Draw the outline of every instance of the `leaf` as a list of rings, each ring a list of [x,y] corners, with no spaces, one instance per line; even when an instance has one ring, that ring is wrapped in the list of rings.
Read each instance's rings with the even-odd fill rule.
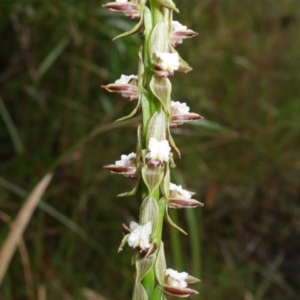
[[[162,192],[166,199],[170,198],[169,197],[170,191],[169,193],[170,187],[170,173],[169,166],[166,167],[168,168],[167,171],[166,170],[165,175],[162,186],[161,185]]]
[[[123,238],[119,246],[118,251],[119,252],[123,250],[123,248],[127,242],[129,235],[130,234],[126,234]]]
[[[186,235],[188,234],[181,228],[173,222],[168,213],[168,209],[166,209],[166,220],[169,225],[178,230],[182,233]]]
[[[170,132],[170,128],[168,125],[167,134],[167,138],[172,149],[175,151],[179,158],[181,157],[181,155],[180,151],[176,145]]]
[[[152,233],[153,235],[156,231],[158,220],[159,214],[159,210],[157,202],[153,196],[150,195],[146,197],[143,202],[140,209],[140,222],[141,224],[145,224],[149,221],[151,221],[152,225]]]
[[[162,287],[159,285],[157,285],[154,290],[152,298],[152,300],[160,300],[164,299],[162,297],[164,296],[163,293]]]
[[[117,195],[117,197],[124,197],[131,196],[135,195],[138,189],[139,184],[137,184],[131,191],[122,193]]]
[[[160,247],[155,264],[155,271],[156,277],[160,285],[162,286],[164,285],[166,269],[166,263],[164,249],[164,244],[162,241],[160,244]]]
[[[155,53],[156,51],[163,52],[167,52],[169,42],[169,38],[168,29],[166,25],[162,20],[160,23],[159,21],[153,29],[150,38],[150,45],[149,43],[150,49],[150,53]]]
[[[149,139],[153,136],[156,140],[161,141],[166,139],[166,120],[164,112],[160,110],[161,111],[156,111],[152,117],[149,122],[147,134],[147,144],[149,143]]]
[[[149,257],[140,258],[136,260],[136,284],[140,283],[141,281],[149,271],[151,269],[154,262],[153,256],[149,256]]]
[[[159,0],[158,2],[163,6],[168,8],[178,13],[179,13],[179,11],[176,6],[174,2],[171,0]]]
[[[133,296],[132,300],[148,300],[148,296],[144,288],[141,284],[142,283],[136,283],[134,287]]]
[[[114,38],[113,41],[120,38],[127,37],[134,34],[138,32],[142,29],[143,25],[143,20],[141,17],[140,20],[131,30],[121,34]]]
[[[172,87],[170,80],[167,78],[162,78],[154,74],[151,79],[150,82],[150,88],[155,97],[160,101],[162,105],[166,115],[169,116],[170,114],[170,98]]]
[[[141,109],[141,103],[140,98],[139,98],[137,106],[136,106],[132,112],[128,115],[123,117],[116,120],[115,122],[119,122],[127,120],[132,118],[138,115]]]
[[[154,192],[158,187],[163,179],[164,173],[163,167],[159,166],[157,167],[153,167],[146,165],[142,168],[141,173],[142,171],[142,176],[150,194],[152,195]]]

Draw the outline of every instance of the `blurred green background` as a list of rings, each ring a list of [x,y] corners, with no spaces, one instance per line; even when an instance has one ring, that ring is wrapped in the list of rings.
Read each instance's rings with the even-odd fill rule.
[[[15,217],[28,193],[47,171],[54,171],[54,177],[24,234],[29,264],[16,251],[0,290],[0,300],[42,300],[79,299],[90,300],[131,299],[134,269],[130,264],[131,251],[126,247],[120,255],[116,253],[122,236],[120,223],[137,219],[140,202],[134,198],[117,198],[116,194],[132,189],[134,181],[107,172],[101,167],[118,160],[121,155],[135,150],[137,120],[113,125],[114,120],[128,114],[134,106],[119,95],[106,93],[100,86],[115,81],[122,74],[135,74],[137,69],[137,52],[142,40],[141,34],[112,42],[113,37],[131,28],[136,22],[101,8],[104,1],[86,0],[39,1],[0,0],[0,244],[5,240],[9,227],[8,220]],[[172,216],[190,235],[185,237],[166,226],[164,237],[169,267],[200,276],[202,282],[194,286],[201,294],[190,299],[220,300],[227,299],[256,300],[300,300],[300,47],[300,0],[190,0],[176,1],[181,13],[174,18],[200,34],[176,47],[180,54],[194,69],[188,75],[177,73],[172,78],[173,87],[172,98],[176,101],[187,102],[191,110],[204,116],[206,120],[174,129],[173,136],[182,153],[182,159],[176,158],[177,167],[173,172],[173,181],[195,192],[198,200],[205,203],[205,207],[191,211],[177,211]]]

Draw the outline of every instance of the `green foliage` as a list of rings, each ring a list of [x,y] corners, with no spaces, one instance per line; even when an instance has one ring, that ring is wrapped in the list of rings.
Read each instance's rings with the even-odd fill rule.
[[[117,14],[111,14],[100,7],[105,2],[71,0],[67,1],[3,1],[0,6],[0,244],[5,238],[9,227],[5,220],[5,215],[13,219],[21,205],[27,191],[49,170],[54,170],[54,178],[43,200],[47,207],[40,206],[29,224],[24,237],[30,261],[30,268],[25,266],[18,252],[14,257],[1,288],[0,297],[7,300],[30,299],[30,294],[37,294],[38,287],[46,287],[47,299],[88,299],[86,289],[91,289],[108,299],[130,299],[134,270],[127,265],[130,253],[125,248],[122,256],[116,253],[122,237],[120,223],[137,215],[140,204],[133,198],[118,198],[114,195],[132,189],[135,182],[116,176],[111,176],[101,167],[117,160],[121,154],[131,152],[135,144],[135,120],[111,125],[113,121],[128,114],[135,106],[129,107],[121,97],[101,90],[100,86],[119,79],[121,72],[132,75],[136,70],[139,34],[112,42],[112,38],[133,27],[135,23]],[[181,12],[179,21],[200,34],[197,38],[185,41],[180,53],[194,69],[189,77],[177,73],[173,78],[172,100],[190,103],[191,110],[204,116],[205,120],[193,125],[185,125],[173,130],[173,136],[183,157],[182,162],[176,158],[176,163],[181,171],[187,188],[197,193],[197,199],[205,203],[201,217],[180,212],[176,216],[182,229],[199,225],[202,261],[201,273],[202,299],[291,300],[297,299],[299,292],[299,275],[293,269],[300,263],[299,250],[299,219],[300,215],[299,194],[300,162],[299,151],[300,121],[299,62],[299,0],[270,0],[204,1],[176,2]],[[171,248],[174,254],[168,258],[192,274],[199,275],[199,264],[188,257],[200,260],[198,239],[181,236],[182,245],[178,245],[171,229],[165,233],[165,248]],[[31,273],[33,277],[32,285],[25,280]]]

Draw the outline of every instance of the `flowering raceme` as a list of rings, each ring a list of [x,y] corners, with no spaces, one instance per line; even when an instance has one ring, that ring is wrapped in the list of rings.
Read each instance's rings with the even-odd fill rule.
[[[166,300],[167,295],[186,297],[198,293],[187,286],[199,280],[185,272],[178,272],[167,267],[162,238],[164,221],[186,235],[186,232],[173,222],[168,213],[168,209],[194,208],[204,205],[193,198],[194,193],[184,189],[181,185],[171,183],[171,169],[176,167],[174,155],[181,156],[173,138],[171,129],[185,123],[202,119],[200,115],[191,112],[187,103],[171,100],[172,86],[170,78],[176,71],[186,73],[193,70],[180,56],[175,47],[186,39],[198,34],[173,19],[173,12],[179,12],[173,0],[138,0],[117,0],[102,6],[114,11],[121,12],[131,19],[140,18],[139,22],[130,30],[119,35],[115,39],[129,36],[141,31],[144,41],[138,52],[138,68],[137,75],[122,75],[116,82],[101,86],[108,91],[119,93],[128,100],[137,100],[136,108],[128,115],[117,120],[118,122],[131,119],[141,113],[141,122],[137,127],[137,138],[136,153],[132,152],[127,155],[123,154],[120,159],[111,164],[103,167],[112,172],[136,179],[134,190],[117,195],[121,197],[136,195],[136,201],[140,200],[139,222],[131,222],[129,227],[123,224],[123,237],[118,250],[121,251],[126,244],[133,249],[132,261],[136,269],[132,300]]]

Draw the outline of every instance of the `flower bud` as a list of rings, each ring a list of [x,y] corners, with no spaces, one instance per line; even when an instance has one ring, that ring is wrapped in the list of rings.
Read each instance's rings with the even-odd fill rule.
[[[137,75],[131,75],[127,76],[122,74],[120,79],[116,80],[115,83],[101,86],[104,88],[108,91],[111,92],[117,92],[121,93],[122,96],[129,99],[129,100],[133,100],[138,98]]]
[[[128,155],[121,155],[121,160],[116,161],[115,164],[104,166],[103,168],[110,170],[113,173],[121,174],[125,176],[126,177],[134,178],[137,177],[136,170],[136,154],[132,152]]]
[[[170,42],[173,47],[174,47],[178,44],[181,44],[183,41],[183,39],[190,38],[195,36],[199,34],[193,31],[194,30],[187,29],[187,26],[184,26],[177,21],[172,21],[172,31],[170,37]]]
[[[177,126],[187,122],[191,122],[196,120],[203,119],[203,117],[195,113],[191,113],[189,112],[190,108],[185,104],[187,103],[181,103],[178,101],[171,101],[171,109],[170,126],[173,127],[177,127]]]

